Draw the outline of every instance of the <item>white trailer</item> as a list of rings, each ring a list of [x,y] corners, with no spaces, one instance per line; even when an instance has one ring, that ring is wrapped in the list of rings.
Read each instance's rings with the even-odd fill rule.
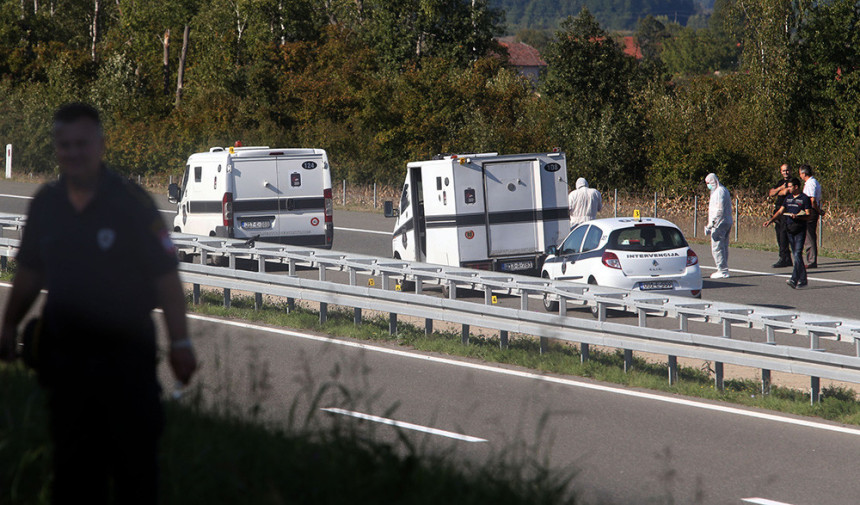
[[[201,235],[248,239],[330,249],[333,241],[333,230],[331,173],[326,152],[321,149],[272,149],[268,147],[213,147],[207,152],[192,154],[188,159],[181,186],[172,183],[168,190],[170,202],[177,203],[178,208],[173,229],[178,232]]]
[[[493,153],[443,156],[433,160],[409,163],[398,209],[394,209],[393,202],[386,202],[386,217],[397,217],[392,238],[393,257],[401,259],[508,272],[538,273],[548,247],[556,244],[569,232],[567,171],[564,152],[500,155]]]

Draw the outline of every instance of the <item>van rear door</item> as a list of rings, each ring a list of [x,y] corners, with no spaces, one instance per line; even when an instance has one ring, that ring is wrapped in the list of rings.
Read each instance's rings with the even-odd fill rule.
[[[543,251],[538,239],[536,210],[538,206],[535,187],[535,172],[539,161],[532,159],[503,162],[489,162],[483,164],[487,215],[488,253],[490,257],[508,256],[533,253]]]
[[[307,246],[322,246],[326,245],[325,232],[325,202],[324,193],[328,171],[324,166],[324,161],[321,155],[302,155],[302,156],[277,157],[278,184],[280,189],[280,207],[277,221],[278,229],[284,243]]]
[[[281,192],[279,188],[277,165],[274,159],[264,158],[251,158],[235,157],[233,163],[233,189],[234,234],[235,238],[246,238],[259,235],[262,240],[274,239],[280,235],[277,223],[277,217]]]

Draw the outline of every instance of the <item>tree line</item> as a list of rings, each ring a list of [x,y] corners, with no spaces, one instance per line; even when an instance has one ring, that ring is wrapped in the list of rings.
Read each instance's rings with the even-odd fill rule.
[[[504,33],[504,13],[478,0],[1,0],[0,17],[0,141],[15,144],[17,168],[50,173],[55,169],[50,144],[50,115],[58,104],[73,100],[91,101],[103,111],[109,143],[108,163],[127,174],[180,174],[188,154],[240,140],[246,145],[325,148],[330,154],[335,177],[357,182],[399,183],[406,162],[448,152],[536,152],[558,147],[567,153],[570,177],[586,176],[592,186],[682,193],[699,187],[706,173],[715,171],[728,186],[763,190],[775,177],[781,162],[808,163],[817,169],[829,201],[860,204],[856,181],[860,166],[860,8],[853,0],[719,0],[707,24],[683,27],[664,17],[642,18],[635,33],[643,58],[633,59],[586,8],[563,22],[542,45],[548,67],[537,84],[519,76],[494,38]]]

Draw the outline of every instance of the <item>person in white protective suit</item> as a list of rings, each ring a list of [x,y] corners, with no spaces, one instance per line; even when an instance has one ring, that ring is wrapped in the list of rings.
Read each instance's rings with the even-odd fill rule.
[[[731,197],[727,188],[721,184],[715,173],[710,173],[706,176],[705,181],[710,192],[708,222],[705,228],[705,234],[711,236],[712,252],[717,269],[710,277],[715,279],[729,277],[728,262],[728,250],[729,233],[733,223]]]
[[[568,198],[569,202],[569,216],[571,228],[581,223],[595,219],[597,213],[602,210],[602,198],[600,192],[593,188],[589,188],[587,180],[581,177],[576,180],[575,191],[571,191]]]

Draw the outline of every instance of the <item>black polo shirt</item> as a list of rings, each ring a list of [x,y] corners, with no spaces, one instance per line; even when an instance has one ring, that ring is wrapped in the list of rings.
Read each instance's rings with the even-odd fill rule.
[[[780,195],[778,194],[775,199],[774,207],[773,212],[777,212],[782,205],[787,195]],[[781,188],[779,189],[786,187],[790,179],[781,179],[772,186],[772,189]]]
[[[76,212],[69,200],[64,179],[44,185],[32,201],[17,260],[22,266],[42,273],[48,293],[44,311],[46,325],[59,348],[67,351],[82,348],[90,352],[97,348],[143,350],[147,361],[155,356],[154,328],[150,313],[157,305],[155,279],[176,269],[177,262],[173,246],[161,215],[148,195],[138,186],[103,167],[95,197],[82,212]]]

